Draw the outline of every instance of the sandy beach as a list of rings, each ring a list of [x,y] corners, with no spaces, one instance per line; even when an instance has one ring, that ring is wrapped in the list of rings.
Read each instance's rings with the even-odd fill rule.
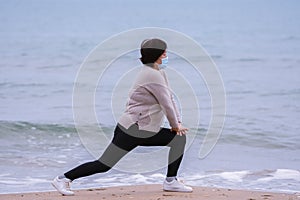
[[[4,194],[0,195],[0,199],[11,200],[15,200],[19,199],[26,200],[58,200],[60,199],[77,200],[87,199],[92,200],[116,200],[114,199],[123,200],[133,199],[140,200],[179,200],[183,199],[200,200],[198,199],[205,200],[261,200],[300,200],[300,194],[292,194],[276,193],[256,191],[249,191],[226,189],[213,188],[195,187],[192,193],[186,193],[166,192],[162,191],[161,185],[138,185],[136,186],[124,186],[104,188],[99,188],[80,190],[75,191],[75,196],[63,196],[55,191],[47,192],[24,193],[14,194]]]

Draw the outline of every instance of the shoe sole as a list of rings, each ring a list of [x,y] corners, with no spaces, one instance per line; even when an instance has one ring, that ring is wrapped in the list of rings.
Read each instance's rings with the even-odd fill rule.
[[[163,189],[163,191],[168,192],[178,192],[187,193],[191,193],[194,191],[183,191],[175,190],[171,190]]]

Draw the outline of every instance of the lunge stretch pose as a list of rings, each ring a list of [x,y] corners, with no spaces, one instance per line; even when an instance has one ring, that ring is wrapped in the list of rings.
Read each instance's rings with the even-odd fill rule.
[[[99,159],[94,161],[88,162],[78,166],[63,174],[58,176],[53,180],[52,184],[62,195],[74,195],[70,188],[70,182],[76,179],[98,173],[108,172],[122,157],[135,148],[139,146],[169,146],[168,164],[166,178],[163,184],[163,190],[167,191],[186,192],[192,192],[192,188],[185,185],[176,178],[179,167],[183,157],[186,140],[186,133],[189,130],[181,125],[181,118],[172,94],[164,68],[167,64],[168,60],[167,53],[167,45],[163,40],[154,38],[145,40],[142,42],[140,50],[141,56],[140,60],[143,64],[130,92],[125,112],[121,116],[115,128],[113,139]],[[161,127],[165,115],[171,127],[171,129]]]

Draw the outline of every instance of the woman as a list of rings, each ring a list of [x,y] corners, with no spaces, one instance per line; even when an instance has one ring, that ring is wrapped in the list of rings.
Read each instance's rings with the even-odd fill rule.
[[[143,41],[141,45],[141,61],[144,65],[139,73],[131,91],[129,97],[126,110],[121,117],[114,131],[114,136],[111,143],[108,146],[101,157],[97,160],[83,164],[57,177],[53,180],[52,184],[62,195],[74,195],[74,192],[70,190],[69,183],[78,178],[108,171],[126,154],[138,146],[166,146],[170,147],[167,172],[166,178],[163,184],[164,191],[192,192],[192,188],[185,185],[176,178],[179,167],[182,160],[186,141],[186,133],[188,129],[182,126],[179,113],[171,92],[165,72],[162,68],[166,66],[168,59],[166,50],[168,45],[163,41],[159,39],[149,39]],[[165,114],[172,129],[160,128],[164,118]]]

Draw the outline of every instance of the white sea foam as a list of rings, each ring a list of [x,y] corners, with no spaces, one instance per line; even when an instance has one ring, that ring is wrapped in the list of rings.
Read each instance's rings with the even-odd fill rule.
[[[236,182],[243,182],[243,178],[248,174],[249,174],[249,171],[239,171],[235,172],[223,172],[217,175],[229,181]]]
[[[261,178],[256,181],[259,182],[268,182],[274,180],[284,180],[288,179],[298,181],[300,181],[300,171],[296,170],[288,169],[277,169],[277,170],[266,175],[269,177],[267,177]]]
[[[161,179],[165,178],[165,175],[159,173],[156,173],[149,176],[152,178],[155,179]]]
[[[25,178],[20,178],[20,179],[12,177],[5,177],[7,178],[3,178],[0,180],[0,184],[9,185],[33,185],[41,183],[49,183],[49,180],[38,178],[33,178],[29,177]]]

